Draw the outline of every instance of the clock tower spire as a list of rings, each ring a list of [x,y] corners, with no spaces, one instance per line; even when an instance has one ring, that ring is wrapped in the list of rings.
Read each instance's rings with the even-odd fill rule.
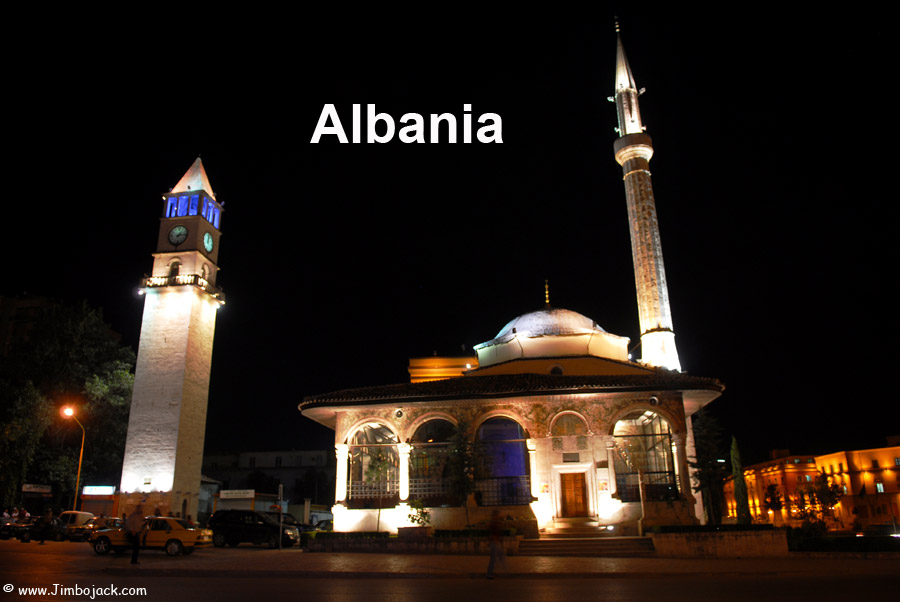
[[[216,198],[199,156],[173,189],[162,197],[162,214],[151,276],[143,278],[140,291],[145,301],[120,489],[125,507],[130,508],[140,503],[184,516],[197,514],[216,311],[224,302],[224,294],[216,285],[222,207]]]
[[[617,131],[620,137],[614,142],[615,160],[622,166],[630,228],[641,334],[642,361],[647,364],[679,371],[681,367],[677,351],[667,287],[656,209],[649,168],[649,161],[653,154],[652,142],[641,120],[638,98],[644,90],[638,89],[626,57],[617,22],[617,44],[615,96],[608,99],[616,103],[618,119]]]

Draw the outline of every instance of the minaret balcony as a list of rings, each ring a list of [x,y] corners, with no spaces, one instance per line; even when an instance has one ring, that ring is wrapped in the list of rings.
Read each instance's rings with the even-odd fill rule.
[[[222,304],[225,300],[225,296],[223,291],[198,274],[176,274],[178,275],[145,277],[141,283],[141,289],[177,286],[195,286],[205,291]]]

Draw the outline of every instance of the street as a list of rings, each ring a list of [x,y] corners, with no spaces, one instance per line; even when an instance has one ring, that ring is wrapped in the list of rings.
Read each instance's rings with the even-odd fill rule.
[[[519,557],[509,558],[509,571],[490,581],[482,577],[487,557],[353,554],[308,554],[296,549],[278,551],[250,546],[201,550],[188,557],[168,557],[159,552],[144,551],[139,566],[130,566],[128,555],[97,556],[85,543],[53,542],[43,546],[0,540],[0,581],[5,588],[0,601],[20,598],[30,600],[140,599],[145,600],[214,600],[221,602],[256,599],[277,600],[353,601],[458,600],[576,600],[647,601],[665,598],[672,601],[723,600],[734,602],[757,600],[838,599],[843,596],[856,598],[888,594],[900,590],[900,558],[867,559],[750,559],[734,561],[698,560]],[[47,588],[44,594],[19,588]]]

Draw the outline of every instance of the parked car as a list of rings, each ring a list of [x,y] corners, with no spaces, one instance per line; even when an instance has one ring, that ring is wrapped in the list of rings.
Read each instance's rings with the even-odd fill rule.
[[[295,526],[299,528],[300,524],[293,515],[289,513],[285,513],[281,514],[277,511],[268,511],[264,512],[276,522],[280,521],[279,520],[279,514],[283,524]]]
[[[212,530],[193,527],[188,521],[178,518],[149,516],[139,534],[142,549],[155,549],[164,550],[168,555],[191,554],[195,549],[210,546],[212,542]],[[89,542],[97,554],[103,555],[113,551],[119,553],[133,547],[128,534],[123,525],[118,527],[96,530],[90,534]]]
[[[286,523],[279,526],[278,520],[271,517],[268,513],[250,510],[217,510],[209,520],[208,525],[213,531],[213,544],[218,547],[228,545],[233,547],[245,542],[256,544],[265,544],[272,548],[279,548],[279,529],[281,529],[281,541],[282,547],[290,547],[299,542],[299,531],[297,527]]]
[[[19,538],[25,533],[26,527],[30,530],[32,523],[31,517],[25,518],[11,519],[13,518],[4,519],[0,527],[0,539],[8,540],[12,537]]]
[[[108,517],[93,517],[82,525],[70,526],[67,531],[67,535],[71,541],[88,541],[92,532],[103,529],[113,529],[123,526],[124,522],[122,518]]]
[[[59,519],[65,527],[66,533],[66,537],[72,541],[82,541],[85,539],[84,526],[89,520],[94,518],[93,514],[88,512],[72,511],[65,511],[59,514]]]

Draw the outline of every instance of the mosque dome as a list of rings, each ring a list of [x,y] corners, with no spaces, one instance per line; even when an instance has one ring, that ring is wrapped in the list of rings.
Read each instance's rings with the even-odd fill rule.
[[[495,341],[516,334],[531,337],[552,335],[585,334],[595,331],[606,332],[591,319],[579,313],[570,310],[558,308],[552,308],[548,306],[539,310],[527,313],[517,317],[506,324],[496,336]]]
[[[626,361],[628,339],[607,332],[591,319],[577,312],[548,306],[541,309],[518,316],[506,324],[493,339],[475,346],[480,366],[484,367],[516,359],[543,357],[588,356],[602,357]]]

